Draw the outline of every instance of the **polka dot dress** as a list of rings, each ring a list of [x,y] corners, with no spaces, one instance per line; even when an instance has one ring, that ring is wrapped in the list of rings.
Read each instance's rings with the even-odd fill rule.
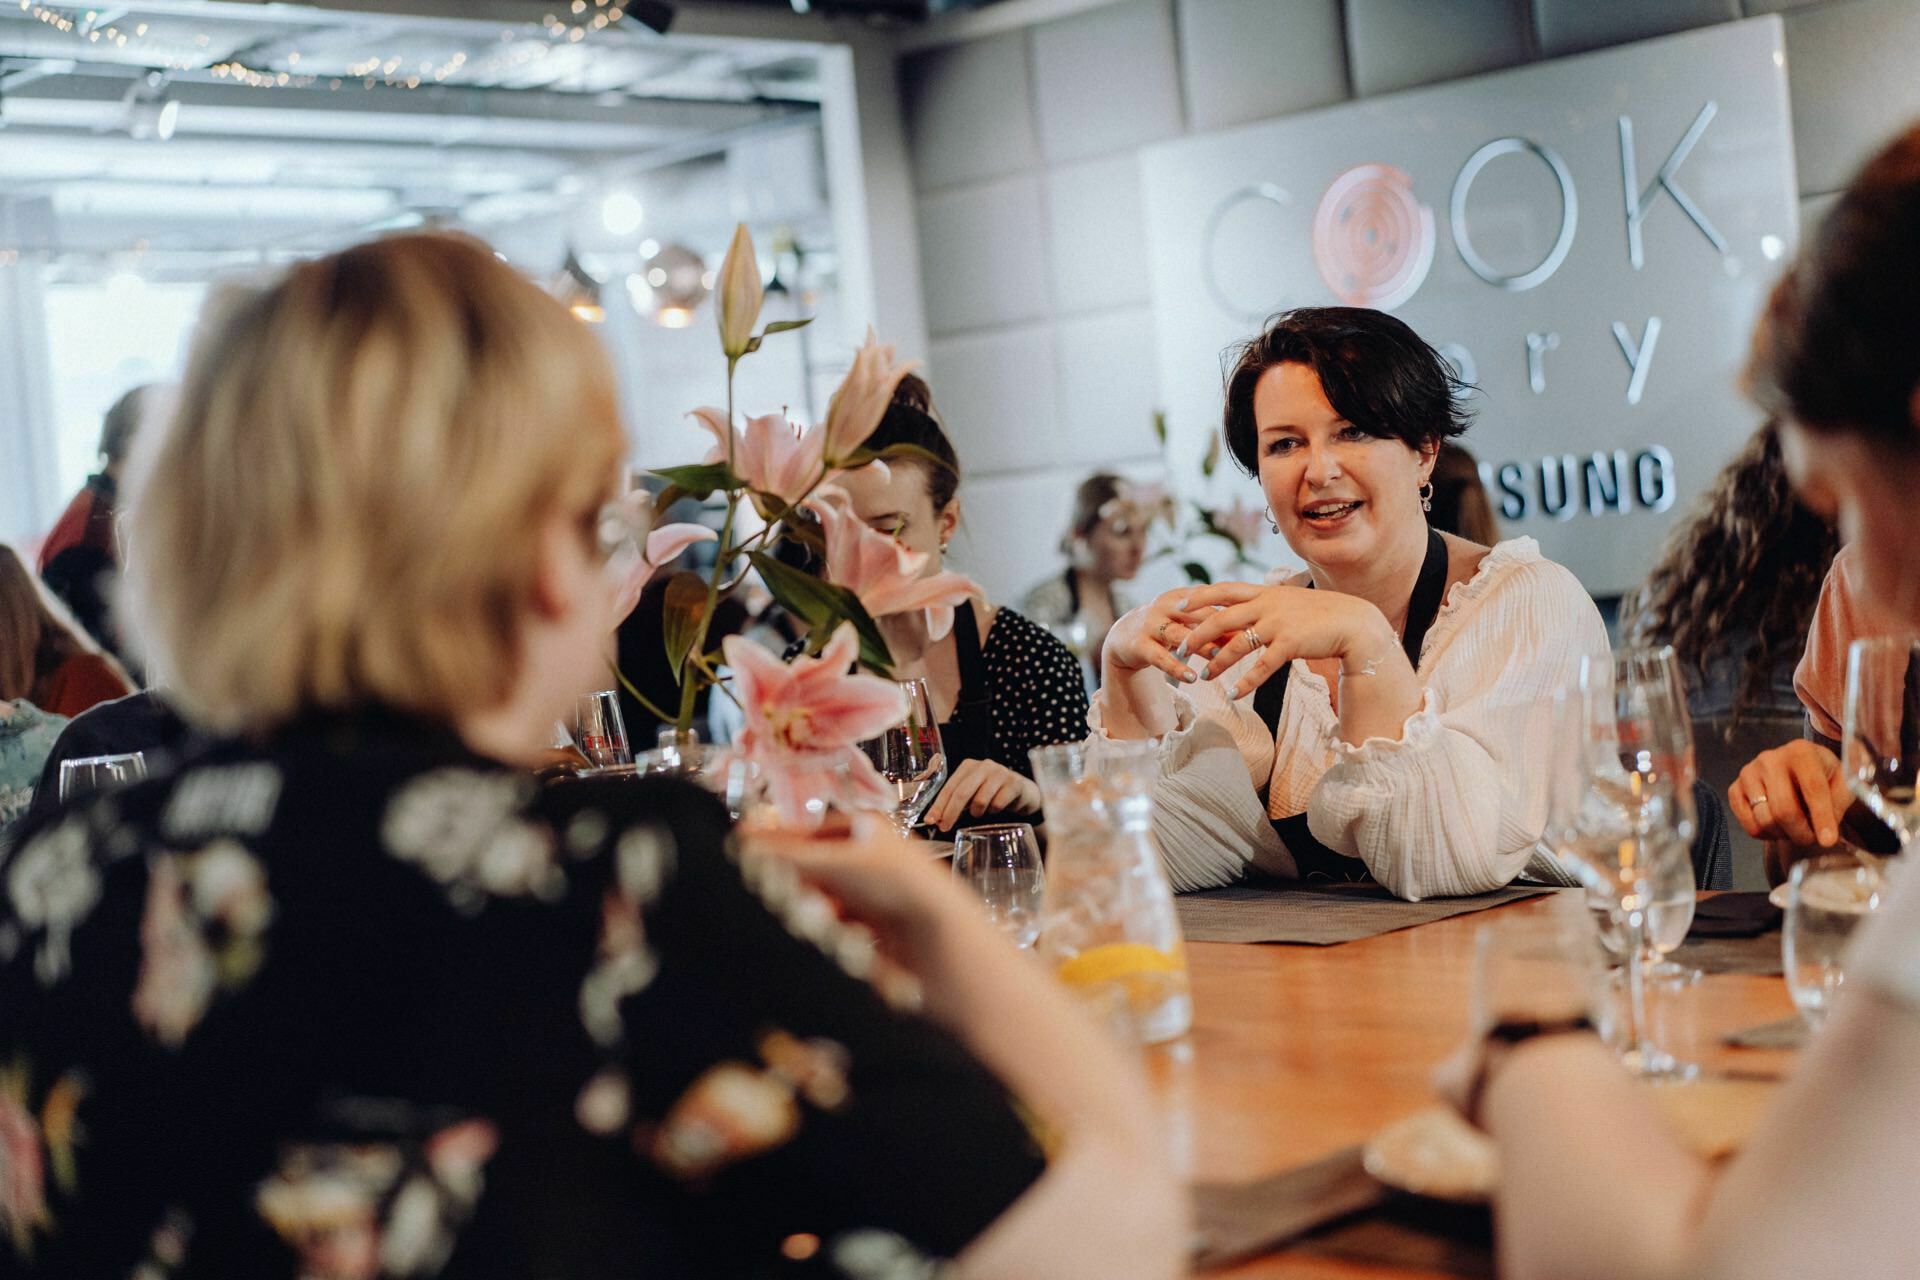
[[[1013,609],[999,608],[982,650],[988,676],[988,705],[992,744],[991,758],[1023,775],[1032,776],[1028,753],[1033,748],[1086,738],[1089,704],[1080,665],[1070,650],[1055,636]],[[977,690],[964,690],[963,702],[977,695]]]

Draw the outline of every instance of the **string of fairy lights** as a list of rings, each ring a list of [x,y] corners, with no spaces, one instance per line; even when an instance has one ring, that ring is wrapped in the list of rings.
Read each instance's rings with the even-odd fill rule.
[[[209,65],[187,52],[166,57],[164,66],[175,71],[204,70],[215,78],[253,88],[307,88],[323,84],[336,92],[349,84],[415,90],[438,85],[463,72],[482,77],[510,74],[551,55],[559,47],[580,42],[623,21],[627,17],[624,0],[571,0],[558,11],[543,15],[540,24],[546,43],[527,39],[525,29],[507,28],[500,33],[500,51],[477,61],[460,51],[440,61],[374,53],[349,63],[338,76],[297,71],[303,55],[295,50],[286,54],[284,70],[255,67],[234,58]],[[53,29],[92,43],[122,48],[154,43],[159,36],[146,21],[125,27],[96,9],[46,5],[33,0],[19,0],[19,9]],[[193,36],[192,49],[210,49],[213,37],[205,32]]]

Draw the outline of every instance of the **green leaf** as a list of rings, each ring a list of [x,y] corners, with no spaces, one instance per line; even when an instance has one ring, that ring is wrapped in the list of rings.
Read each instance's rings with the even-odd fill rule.
[[[677,503],[689,497],[686,491],[677,485],[670,484],[655,496],[654,510],[659,518],[664,518],[665,514]]]
[[[847,469],[853,469],[876,460],[903,459],[920,463],[938,471],[952,471],[952,464],[924,447],[906,442],[900,442],[885,447],[877,451],[861,448],[840,464]]]
[[[811,323],[814,318],[810,316],[801,319],[776,321],[767,324],[760,335],[762,338],[779,333],[800,329]]]
[[[743,350],[742,355],[754,353],[758,351],[762,345],[763,335],[757,335],[749,338]]]
[[[689,570],[674,573],[667,584],[663,605],[662,633],[666,656],[677,676],[682,674],[686,658],[695,642],[706,614],[707,585],[698,574]]]
[[[686,496],[704,500],[716,490],[734,491],[744,487],[744,483],[723,461],[709,464],[698,464],[653,470],[649,474],[661,478],[685,492]]]
[[[892,658],[875,622],[851,591],[787,565],[762,550],[749,553],[750,560],[777,601],[808,624],[812,634],[808,649],[817,653],[840,623],[851,620],[860,636],[860,663],[878,671],[891,672]]]
[[[1152,417],[1153,430],[1159,444],[1164,447],[1168,440],[1168,426],[1165,411],[1156,411]]]
[[[1210,584],[1212,580],[1210,573],[1205,566],[1196,561],[1187,561],[1181,566],[1191,582],[1202,584]]]
[[[1203,477],[1211,478],[1217,468],[1221,458],[1223,438],[1220,433],[1216,432],[1210,436],[1208,448],[1202,460],[1201,468]]]

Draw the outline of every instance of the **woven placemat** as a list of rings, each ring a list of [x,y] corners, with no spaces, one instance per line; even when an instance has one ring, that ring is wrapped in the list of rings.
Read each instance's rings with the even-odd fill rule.
[[[1469,897],[1431,899],[1416,903],[1403,901],[1377,885],[1303,886],[1277,883],[1269,885],[1241,885],[1180,895],[1175,901],[1185,938],[1192,942],[1281,943],[1325,946],[1360,940],[1549,893],[1547,888],[1516,886]]]

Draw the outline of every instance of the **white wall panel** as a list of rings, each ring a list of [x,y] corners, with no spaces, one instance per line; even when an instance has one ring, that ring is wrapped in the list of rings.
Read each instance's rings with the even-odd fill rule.
[[[1912,0],[1849,0],[1845,3],[1788,12],[1785,17],[1789,83],[1800,190],[1807,194],[1838,190],[1879,146],[1920,114],[1920,4]]]
[[[1089,471],[1124,459],[1156,457],[1158,449],[1151,422],[1159,403],[1153,312],[1145,307],[1092,316],[1063,319],[1057,323],[1059,413],[1062,426],[1061,458],[1086,464]]]
[[[923,190],[1021,172],[1033,167],[1038,158],[1031,106],[1026,32],[1011,33],[909,55],[900,61],[900,82],[916,185]]]
[[[922,280],[929,331],[933,336],[1042,318],[1048,311],[1049,286],[1043,245],[1044,227],[1038,178],[1029,176],[954,190],[922,198],[919,205]]]
[[[1203,132],[1344,101],[1349,93],[1339,0],[1181,0],[1178,7],[1179,59],[1190,131]]]
[[[1041,324],[935,341],[931,350],[929,376],[938,409],[954,440],[968,488],[973,477],[998,472],[1019,471],[1066,461],[1053,389],[1057,382],[1055,335],[1051,325]]]
[[[1487,72],[1526,61],[1530,58],[1529,19],[1526,0],[1360,0],[1344,0],[1346,45],[1354,94],[1365,96]]]
[[[1658,36],[1740,18],[1740,0],[1532,0],[1538,48],[1544,57],[1557,57]]]
[[[1137,147],[1179,134],[1183,126],[1170,0],[1129,0],[1036,28],[1032,34],[1036,121],[1043,155],[1052,162],[1077,160]]]
[[[1055,169],[1045,180],[1053,304],[1058,312],[1079,312],[1147,302],[1150,294],[1137,156],[1130,153]]]

